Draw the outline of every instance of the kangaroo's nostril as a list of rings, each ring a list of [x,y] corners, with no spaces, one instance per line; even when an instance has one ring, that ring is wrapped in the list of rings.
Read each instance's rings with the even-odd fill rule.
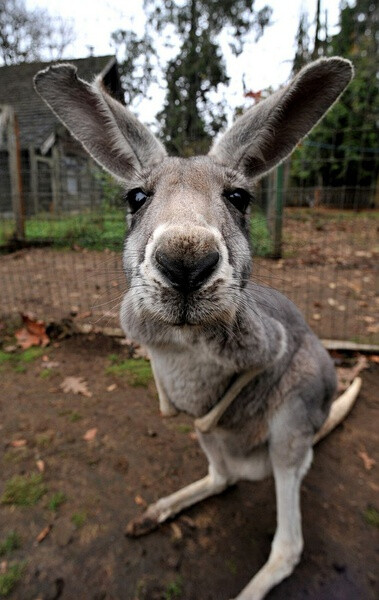
[[[210,252],[198,258],[194,258],[190,260],[181,258],[173,257],[163,251],[158,249],[155,254],[155,260],[160,271],[171,284],[175,288],[184,293],[196,290],[209,278],[216,268],[220,258],[219,252],[215,251]]]
[[[206,281],[214,271],[219,261],[220,256],[217,251],[212,251],[204,256],[196,263],[191,275],[192,279],[192,285],[196,288]]]

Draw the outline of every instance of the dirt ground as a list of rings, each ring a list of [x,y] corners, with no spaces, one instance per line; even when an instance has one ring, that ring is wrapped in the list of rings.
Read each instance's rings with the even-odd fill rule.
[[[161,419],[153,382],[145,378],[138,383],[127,370],[110,368],[128,357],[128,348],[113,339],[94,335],[72,337],[25,360],[18,354],[1,365],[0,414],[1,455],[0,490],[0,577],[16,564],[22,564],[20,578],[8,597],[17,600],[226,600],[235,596],[266,560],[275,526],[274,482],[241,483],[217,497],[202,502],[147,536],[135,540],[124,536],[125,525],[148,503],[206,474],[206,462],[194,436],[191,421],[182,415],[172,419]],[[362,372],[363,387],[354,410],[344,423],[316,448],[314,462],[302,485],[302,505],[305,546],[304,557],[292,576],[269,594],[269,600],[370,600],[378,597],[378,455],[378,402],[379,364],[370,361],[370,368]],[[3,504],[12,476],[39,475],[45,488],[34,506]],[[88,395],[64,393],[60,386],[67,376],[82,377],[87,385]],[[13,531],[19,535],[19,547],[1,554],[2,543]]]

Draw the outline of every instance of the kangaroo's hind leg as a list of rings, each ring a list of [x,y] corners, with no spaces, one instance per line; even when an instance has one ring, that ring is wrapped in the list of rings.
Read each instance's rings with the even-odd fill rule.
[[[302,479],[306,473],[312,461],[312,430],[301,431],[294,429],[294,423],[290,423],[289,414],[285,409],[279,411],[272,425],[270,445],[270,456],[275,481],[277,512],[277,527],[268,560],[238,596],[236,600],[262,600],[268,592],[272,588],[292,573],[300,558],[303,546],[300,504],[300,488]]]

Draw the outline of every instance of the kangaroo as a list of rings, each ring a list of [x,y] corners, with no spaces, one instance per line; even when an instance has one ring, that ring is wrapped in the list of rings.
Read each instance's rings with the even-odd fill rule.
[[[149,348],[162,414],[169,417],[180,410],[194,417],[198,440],[210,464],[207,476],[149,506],[144,514],[130,522],[126,531],[132,536],[144,534],[187,507],[221,491],[241,479],[253,481],[274,474],[277,509],[277,527],[268,560],[236,598],[240,600],[261,600],[270,589],[292,573],[300,558],[303,546],[300,505],[300,484],[312,461],[312,445],[345,417],[359,392],[360,382],[358,378],[337,401],[334,363],[293,303],[277,291],[257,284],[251,279],[252,261],[249,230],[249,213],[257,180],[286,158],[338,98],[353,76],[353,68],[349,61],[338,57],[316,60],[302,70],[289,84],[248,110],[214,145],[208,155],[189,158],[168,157],[164,147],[134,115],[109,95],[98,77],[91,85],[77,78],[75,67],[65,63],[39,72],[34,79],[37,91],[93,158],[125,185],[129,224],[122,260],[128,286],[121,308],[121,324],[128,336]]]

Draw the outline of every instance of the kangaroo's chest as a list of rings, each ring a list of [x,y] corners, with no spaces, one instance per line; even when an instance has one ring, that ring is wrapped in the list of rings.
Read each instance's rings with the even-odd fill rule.
[[[232,369],[213,361],[202,348],[194,348],[193,351],[178,352],[150,351],[154,365],[154,370],[170,402],[179,410],[196,417],[203,415],[221,398],[229,384],[234,373]]]

